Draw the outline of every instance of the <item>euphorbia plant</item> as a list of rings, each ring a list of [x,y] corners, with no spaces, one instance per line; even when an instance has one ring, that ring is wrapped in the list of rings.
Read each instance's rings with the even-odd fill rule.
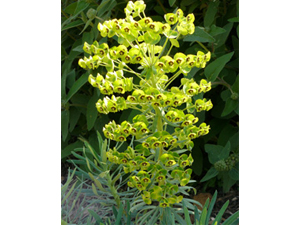
[[[194,116],[194,112],[207,111],[212,108],[212,101],[199,97],[211,89],[211,83],[203,79],[199,83],[185,77],[193,67],[204,68],[210,59],[210,52],[206,53],[199,51],[195,54],[186,55],[180,52],[170,56],[171,48],[179,46],[178,39],[194,32],[195,27],[193,23],[195,19],[193,14],[184,15],[182,10],[178,9],[175,13],[169,13],[165,15],[166,22],[157,22],[146,16],[144,12],[146,6],[143,1],[129,2],[125,9],[126,19],[115,19],[98,24],[98,28],[102,37],[117,37],[119,46],[110,46],[106,43],[100,44],[96,41],[91,44],[85,43],[83,49],[91,56],[79,60],[79,65],[83,68],[92,70],[102,66],[106,68],[106,74],[90,75],[88,81],[93,87],[98,88],[105,97],[96,103],[96,107],[99,112],[104,114],[113,113],[130,108],[142,112],[133,118],[133,122],[127,121],[117,124],[113,120],[107,124],[103,130],[105,136],[109,139],[119,142],[124,142],[128,139],[132,139],[129,147],[123,152],[119,152],[114,148],[107,152],[108,161],[123,165],[124,172],[131,174],[128,186],[139,190],[141,199],[148,205],[157,202],[162,209],[181,202],[184,197],[179,194],[185,192],[185,187],[190,181],[192,170],[189,166],[194,162],[190,152],[194,146],[193,139],[208,134],[210,126],[203,122],[199,124],[199,119]],[[171,87],[172,81],[182,75],[180,87]],[[123,73],[132,74],[140,79],[138,84],[133,84],[133,77],[125,77]],[[164,35],[165,39],[163,44],[159,46],[160,40]],[[138,64],[138,72],[134,70],[133,64]],[[169,40],[172,46],[165,50]],[[124,92],[131,92],[128,96],[124,98]],[[197,100],[192,99],[198,94]]]

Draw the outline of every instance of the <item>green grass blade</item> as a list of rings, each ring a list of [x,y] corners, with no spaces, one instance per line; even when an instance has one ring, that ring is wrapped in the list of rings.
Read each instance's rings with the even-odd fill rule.
[[[217,190],[216,190],[210,202],[209,207],[207,213],[206,223],[207,225],[211,216],[211,213],[215,204],[217,196]]]
[[[118,212],[116,220],[115,225],[121,225],[121,221],[123,214],[123,210],[124,206],[121,202],[120,204],[120,209],[119,207]]]
[[[208,208],[204,207],[201,214],[200,221],[200,225],[205,225],[206,223],[207,213],[207,209]]]
[[[222,217],[229,204],[229,200],[226,201],[226,202],[222,207],[216,217],[213,223],[214,225],[215,223],[216,221],[217,223],[217,225],[219,224]]]
[[[224,225],[232,225],[234,222],[239,216],[239,211],[236,212],[232,215],[223,223],[221,224]]]
[[[195,221],[197,220],[200,221],[200,217],[199,210],[195,204],[194,209],[195,207],[194,211],[195,215],[194,213]]]

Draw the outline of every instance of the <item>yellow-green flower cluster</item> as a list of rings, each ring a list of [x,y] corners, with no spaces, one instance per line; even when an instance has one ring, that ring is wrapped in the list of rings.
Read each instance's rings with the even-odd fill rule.
[[[211,57],[211,53],[198,51],[196,55],[178,52],[174,55],[170,55],[171,49],[165,53],[168,40],[172,44],[170,48],[176,47],[180,36],[191,34],[195,31],[194,22],[195,18],[193,14],[184,15],[182,10],[178,9],[175,13],[169,13],[164,16],[166,22],[157,22],[146,16],[144,12],[146,6],[143,1],[129,1],[125,9],[126,19],[114,19],[97,24],[102,37],[117,37],[118,46],[109,47],[107,43],[99,44],[96,40],[92,44],[84,43],[83,51],[91,56],[79,60],[78,65],[87,70],[95,70],[101,67],[106,67],[106,74],[89,75],[88,81],[93,87],[98,88],[105,97],[97,101],[96,106],[99,113],[107,114],[111,112],[117,112],[129,108],[138,110],[142,113],[134,117],[131,123],[127,121],[117,124],[113,120],[104,126],[103,131],[106,138],[119,142],[124,142],[131,138],[131,145],[123,152],[119,152],[115,149],[110,149],[107,153],[108,160],[117,164],[122,164],[125,172],[131,174],[127,186],[143,191],[142,198],[146,204],[150,204],[154,201],[158,201],[160,207],[167,207],[182,201],[179,186],[184,186],[189,183],[192,171],[188,166],[192,166],[193,160],[191,154],[181,154],[186,151],[191,151],[194,146],[193,140],[208,133],[210,126],[203,122],[198,124],[199,120],[192,112],[209,111],[213,106],[211,101],[204,98],[193,101],[193,96],[206,93],[211,89],[211,83],[202,78],[198,83],[192,79],[182,78],[180,87],[169,87],[174,80],[182,74],[187,75],[193,67],[204,68]],[[133,83],[133,78],[126,76],[130,73],[136,75],[141,81]],[[163,46],[158,45],[162,35],[166,36],[166,40]],[[130,64],[137,64],[140,74],[131,68]],[[167,126],[174,126],[173,132],[167,132]],[[123,73],[127,73],[125,77]]]
[[[96,107],[99,113],[108,114],[109,112],[113,112],[114,113],[128,108],[125,100],[123,97],[115,97],[113,94],[110,99],[107,95],[103,100],[101,99],[99,99],[96,104]]]
[[[105,125],[103,129],[103,134],[104,132],[105,137],[115,141],[124,142],[129,135],[133,135],[137,137],[138,138],[148,133],[149,133],[149,129],[147,127],[148,123],[146,120],[146,123],[142,122],[136,122],[132,124],[127,121],[123,121],[120,125],[115,123],[115,121],[112,121]]]
[[[96,77],[94,77],[91,73],[88,78],[89,83],[94,87],[95,87],[99,88],[100,92],[105,95],[110,95],[114,93],[124,94],[126,92],[132,91],[133,85],[132,81],[133,79],[132,77],[128,78],[123,77],[123,73],[122,69],[117,71],[109,72],[106,74],[106,78],[104,80],[104,77],[98,73]]]
[[[137,145],[135,150],[129,147],[125,151],[121,153],[115,150],[108,150],[107,155],[108,159],[113,162],[118,164],[122,164],[123,168],[126,173],[137,171],[136,175],[131,176],[128,182],[128,187],[134,187],[143,192],[142,197],[146,204],[150,204],[154,201],[158,201],[161,207],[167,207],[172,204],[178,203],[182,200],[182,196],[176,196],[178,193],[178,185],[184,186],[190,181],[192,170],[190,169],[185,169],[185,167],[191,165],[193,161],[192,155],[182,154],[180,157],[178,153],[172,152],[165,153],[161,156],[159,164],[153,160],[148,160],[145,158],[151,154],[149,150],[141,145]]]

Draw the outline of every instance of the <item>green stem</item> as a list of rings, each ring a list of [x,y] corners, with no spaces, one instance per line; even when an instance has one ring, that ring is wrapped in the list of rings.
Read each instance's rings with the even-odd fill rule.
[[[210,51],[201,43],[202,42],[196,41],[200,46],[208,52]]]
[[[159,55],[157,59],[158,59],[158,61],[161,56],[168,41],[168,39],[166,36],[166,40],[162,48],[162,50]]]
[[[223,79],[219,78],[217,78],[221,81],[219,82],[212,82],[211,85],[216,85],[220,84],[226,87],[230,90],[231,93],[233,93],[233,92],[230,85],[225,81]]]
[[[170,85],[172,81],[173,81],[181,74],[181,70],[180,70],[172,77],[171,77],[165,87],[165,89]]]

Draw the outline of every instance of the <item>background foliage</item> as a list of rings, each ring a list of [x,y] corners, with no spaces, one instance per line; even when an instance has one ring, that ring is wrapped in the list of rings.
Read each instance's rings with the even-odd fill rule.
[[[207,0],[187,0],[183,1],[175,0],[145,0],[147,7],[145,13],[156,21],[164,21],[163,14],[175,11],[177,8],[181,8],[185,14],[194,13],[196,30],[194,34],[179,40],[180,47],[178,50],[186,54],[193,54],[200,50],[204,52],[211,51],[212,59],[204,70],[194,68],[188,76],[198,82],[203,78],[212,82],[212,90],[205,96],[211,100],[214,106],[212,111],[195,113],[199,117],[200,121],[204,121],[211,126],[210,134],[196,140],[192,153],[194,160],[193,168],[195,180],[200,180],[202,191],[209,187],[222,187],[224,192],[229,191],[230,187],[237,183],[239,175],[238,158],[238,141],[239,101],[238,97],[239,89],[239,27],[238,0],[217,0],[213,1]],[[70,151],[81,152],[83,144],[78,138],[80,136],[86,139],[94,149],[98,149],[96,130],[104,137],[102,130],[105,124],[112,120],[120,123],[126,119],[130,121],[138,112],[130,109],[120,112],[106,115],[98,113],[94,103],[101,97],[100,92],[87,83],[89,72],[78,67],[78,59],[85,54],[82,49],[84,41],[91,44],[95,39],[100,43],[107,42],[111,47],[117,41],[101,37],[97,28],[98,23],[110,18],[125,18],[124,10],[128,1],[114,0],[85,0],[73,1],[63,0],[61,11],[62,15],[61,26],[61,59],[62,67],[61,90],[61,128],[62,132],[61,157],[63,162],[72,156]],[[173,81],[173,85],[180,84],[180,79]],[[123,144],[124,150],[127,145]],[[171,55],[176,53],[172,51]]]

